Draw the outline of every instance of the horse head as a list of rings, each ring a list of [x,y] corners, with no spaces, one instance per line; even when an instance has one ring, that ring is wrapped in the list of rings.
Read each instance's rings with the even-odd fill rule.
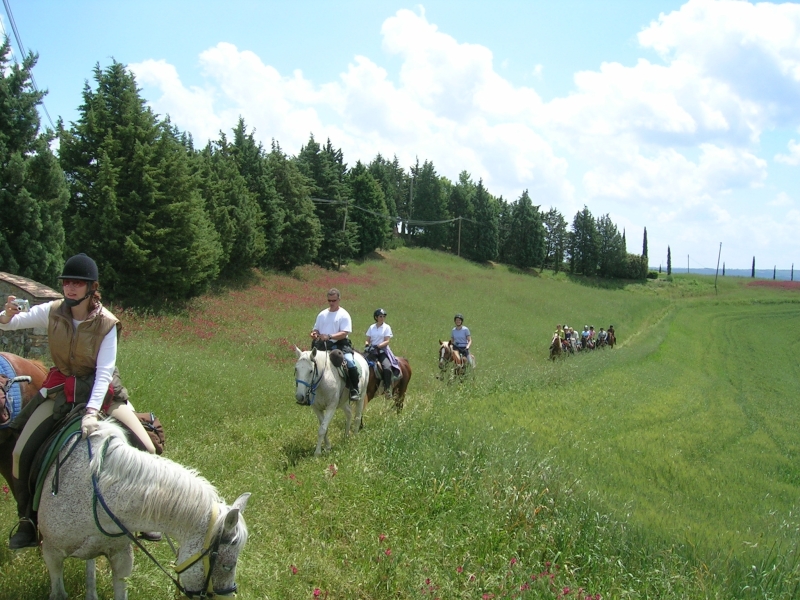
[[[178,555],[175,570],[179,575],[183,594],[189,598],[211,598],[217,596],[234,596],[238,590],[235,581],[236,568],[239,555],[247,541],[248,531],[242,515],[251,493],[244,493],[229,507],[214,505],[207,532],[199,533],[195,539],[182,545]]]
[[[316,360],[317,350],[315,348],[310,351],[302,351],[295,346],[296,355],[298,360],[295,365],[295,376],[296,388],[295,395],[297,402],[304,402],[309,395],[313,392],[318,382],[317,371],[318,371]]]
[[[439,366],[440,370],[446,369],[447,363],[453,361],[453,351],[449,341],[445,342],[446,341],[439,340],[440,347],[439,350]]]

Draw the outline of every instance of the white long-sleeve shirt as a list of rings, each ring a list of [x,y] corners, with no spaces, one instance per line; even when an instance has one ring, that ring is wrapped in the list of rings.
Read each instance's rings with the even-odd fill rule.
[[[113,376],[116,363],[117,347],[118,342],[117,335],[117,328],[113,327],[102,341],[98,352],[95,379],[91,394],[86,408],[99,410],[101,408]],[[50,309],[54,301],[34,306],[27,312],[22,312],[12,317],[8,324],[0,323],[0,330],[15,330],[33,328],[48,329]],[[73,327],[77,328],[83,321],[73,320]],[[5,311],[1,311],[0,316],[5,316]]]

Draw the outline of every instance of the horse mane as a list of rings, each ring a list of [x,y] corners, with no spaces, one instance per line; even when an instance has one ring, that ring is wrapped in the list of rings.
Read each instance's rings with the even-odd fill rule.
[[[142,451],[128,444],[124,430],[115,422],[108,420],[99,422],[97,432],[90,437],[99,442],[94,448],[100,448],[108,441],[107,451],[93,454],[90,466],[92,473],[97,476],[101,492],[114,485],[117,502],[142,502],[140,509],[141,516],[158,522],[166,518],[182,529],[206,518],[212,503],[224,503],[215,487],[195,470],[187,468],[169,459]]]

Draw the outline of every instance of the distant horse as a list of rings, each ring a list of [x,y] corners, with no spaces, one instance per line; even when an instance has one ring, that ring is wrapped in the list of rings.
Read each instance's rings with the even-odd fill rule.
[[[392,377],[391,394],[394,399],[395,405],[398,411],[402,410],[404,402],[404,398],[412,373],[411,368],[406,358],[401,357],[396,357],[401,371],[400,377]],[[365,404],[372,400],[376,394],[382,379],[376,376],[376,370],[378,363],[376,363],[376,367],[370,369],[369,380]]]
[[[463,356],[453,345],[451,341],[445,341],[439,340],[439,360],[440,378],[444,378],[446,372],[451,368],[453,376],[464,376],[467,372],[467,368],[475,368],[476,364],[476,360],[473,353],[470,353],[468,357]]]
[[[159,531],[175,538],[180,546],[174,568],[178,577],[169,576],[182,594],[192,598],[236,594],[235,574],[238,557],[248,538],[248,531],[242,516],[250,493],[244,494],[228,507],[214,487],[195,472],[168,459],[141,451],[129,445],[123,429],[113,421],[100,421],[98,430],[86,440],[81,440],[79,434],[61,450],[58,462],[53,464],[45,480],[39,508],[39,528],[42,538],[42,553],[51,578],[50,600],[62,600],[67,597],[63,577],[63,564],[66,556],[86,560],[87,598],[97,598],[95,586],[95,557],[105,554],[111,566],[115,600],[127,599],[126,579],[132,573],[134,531]]]
[[[607,343],[609,347],[609,348],[613,348],[616,344],[616,338],[615,333],[613,327],[610,327],[607,331]]]
[[[350,435],[353,416],[347,388],[339,367],[333,364],[331,355],[338,351],[302,351],[295,346],[295,351],[298,359],[295,365],[296,389],[295,396],[298,403],[308,399],[319,422],[318,435],[315,456],[320,456],[324,440],[325,450],[330,451],[331,446],[328,436],[328,428],[338,407],[344,411],[346,420],[345,437]],[[360,372],[359,386],[360,398],[355,403],[355,423],[352,423],[354,433],[358,432],[362,425],[362,419],[369,374],[369,367],[365,358],[355,351],[353,355]]]
[[[550,346],[550,358],[553,362],[557,358],[562,356],[562,345],[560,337],[557,332],[554,336]]]
[[[27,404],[35,395],[41,387],[47,375],[47,369],[40,361],[30,360],[13,354],[1,352],[0,357],[0,428],[5,427],[16,415],[19,409]],[[17,440],[17,436],[12,436],[0,444],[0,472],[14,492],[11,484],[12,470],[12,452]],[[32,379],[29,383],[12,383],[13,377],[28,376]],[[18,395],[19,403],[19,408],[13,407],[15,395]]]

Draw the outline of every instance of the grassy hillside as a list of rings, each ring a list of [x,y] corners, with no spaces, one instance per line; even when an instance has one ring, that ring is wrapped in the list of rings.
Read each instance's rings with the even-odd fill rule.
[[[511,272],[504,266],[483,267],[430,251],[401,249],[338,274],[307,267],[290,276],[256,276],[251,285],[204,298],[180,316],[120,314],[126,328],[118,362],[138,410],[154,410],[166,425],[168,457],[201,470],[230,501],[245,490],[254,493],[245,515],[252,534],[237,572],[241,598],[348,598],[685,598],[794,598],[800,576],[796,554],[799,431],[795,389],[799,378],[800,292],[746,286],[747,280],[721,278],[716,293],[712,278],[683,276],[629,285]],[[315,459],[316,418],[293,400],[293,345],[308,347],[308,333],[331,285],[342,289],[342,304],[354,318],[358,348],[376,307],[383,307],[394,330],[393,351],[408,358],[414,371],[404,412],[399,416],[380,398],[366,409],[366,429],[353,440],[344,440],[342,414],[332,422],[332,453]],[[479,366],[470,382],[448,384],[435,378],[437,340],[448,338],[454,312],[464,313]],[[47,572],[36,550],[13,554],[0,548],[0,598],[47,598]],[[546,351],[556,323],[616,327],[620,346],[550,363]],[[169,581],[138,552],[130,598],[172,598]],[[83,595],[82,564],[69,563],[67,587],[72,597]],[[14,521],[12,500],[5,496],[0,511],[9,528]],[[100,577],[101,594],[111,597],[109,576]],[[159,544],[157,554],[169,562],[168,545]]]

